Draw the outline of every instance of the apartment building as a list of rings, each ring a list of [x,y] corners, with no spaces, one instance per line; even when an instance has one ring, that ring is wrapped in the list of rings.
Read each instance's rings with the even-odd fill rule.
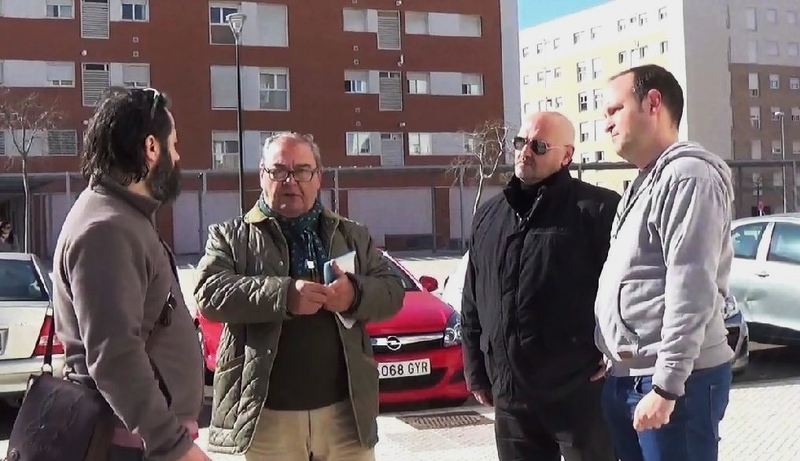
[[[368,225],[378,244],[393,248],[447,246],[460,239],[464,212],[459,203],[475,191],[453,189],[453,178],[445,173],[456,157],[470,153],[468,133],[487,118],[519,124],[519,96],[517,0],[435,0],[420,4],[399,0],[271,1],[137,0],[0,0],[0,85],[10,88],[13,99],[36,92],[47,107],[54,102],[63,116],[57,126],[36,138],[29,156],[35,194],[34,237],[39,253],[52,252],[63,218],[85,183],[76,174],[83,130],[97,102],[109,87],[156,88],[170,94],[179,134],[184,193],[176,203],[158,214],[158,226],[178,253],[194,254],[202,250],[208,225],[238,215],[238,167],[240,148],[243,155],[248,203],[257,199],[259,150],[268,135],[287,130],[312,133],[320,146],[326,168],[321,201],[339,212]],[[11,214],[21,224],[19,162],[11,162],[10,173],[0,173],[0,213]],[[237,95],[234,36],[226,22],[227,15],[239,12],[246,14],[240,42],[243,144],[239,145],[236,121]],[[15,133],[0,131],[0,156],[11,160],[17,155],[12,138]],[[464,60],[470,54],[481,59]]]
[[[603,163],[622,161],[615,154],[605,129],[602,89],[608,77],[629,67],[649,63],[659,64],[671,70],[684,88],[686,103],[679,137],[700,142],[713,152],[729,160],[773,160],[781,157],[779,112],[785,114],[786,146],[794,152],[786,157],[800,160],[800,89],[799,26],[796,21],[800,4],[791,1],[761,0],[720,2],[712,0],[662,0],[651,2],[616,0],[521,32],[520,47],[523,113],[551,109],[563,111],[576,124],[577,140],[575,161],[582,164],[584,179],[622,191],[636,174],[634,170],[599,170]],[[737,215],[749,215],[760,199],[772,212],[781,210],[780,167],[766,166],[762,168],[736,168],[733,175],[738,187]]]

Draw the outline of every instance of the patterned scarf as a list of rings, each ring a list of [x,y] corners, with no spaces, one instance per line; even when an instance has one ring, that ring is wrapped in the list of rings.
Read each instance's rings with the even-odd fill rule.
[[[294,278],[319,282],[323,282],[322,268],[328,260],[328,256],[322,240],[319,235],[320,217],[323,210],[322,204],[317,200],[311,210],[296,218],[287,218],[272,210],[261,196],[258,202],[259,209],[268,217],[276,219],[289,245],[290,257],[290,276]]]

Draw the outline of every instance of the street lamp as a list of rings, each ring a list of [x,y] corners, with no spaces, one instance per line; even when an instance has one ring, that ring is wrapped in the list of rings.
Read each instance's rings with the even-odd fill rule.
[[[240,206],[240,213],[244,216],[245,210],[244,162],[242,118],[242,100],[241,79],[240,52],[239,48],[241,41],[241,34],[247,15],[240,13],[232,13],[227,16],[226,20],[233,34],[235,41],[235,58],[237,89],[237,121],[238,143],[239,148],[238,157],[239,190]]]
[[[786,160],[785,131],[785,113],[781,111],[777,111],[772,114],[780,119],[781,129],[781,150],[782,160]],[[786,213],[788,212],[787,205],[788,200],[787,197],[787,187],[786,168],[785,164],[781,164],[782,176],[783,200],[783,212]]]

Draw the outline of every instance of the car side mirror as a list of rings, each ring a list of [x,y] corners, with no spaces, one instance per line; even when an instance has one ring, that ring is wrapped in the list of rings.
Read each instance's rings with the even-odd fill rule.
[[[435,292],[438,288],[438,282],[436,278],[428,276],[420,276],[419,280],[424,289],[429,292]]]

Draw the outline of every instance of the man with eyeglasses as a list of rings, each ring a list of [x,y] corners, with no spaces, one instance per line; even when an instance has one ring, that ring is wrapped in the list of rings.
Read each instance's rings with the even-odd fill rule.
[[[463,353],[467,385],[479,402],[495,408],[496,443],[500,461],[524,460],[559,461],[562,455],[566,461],[613,461],[617,459],[602,414],[600,399],[605,369],[593,338],[595,325],[593,309],[598,279],[608,252],[610,230],[620,196],[615,192],[571,178],[569,168],[574,152],[575,129],[561,113],[543,112],[527,117],[513,143],[515,150],[514,176],[503,191],[480,207],[474,218],[462,304]]]
[[[372,240],[366,228],[326,209],[319,200],[322,166],[319,148],[311,136],[285,132],[269,139],[264,146],[260,166],[261,195],[255,207],[243,217],[210,227],[205,254],[199,263],[197,284],[194,293],[203,316],[225,324],[218,349],[210,437],[210,450],[244,455],[248,461],[372,461],[377,440],[378,376],[365,323],[390,318],[400,310],[405,292],[401,280],[394,274]],[[325,263],[355,251],[353,274],[333,265],[333,280],[325,280]]]
[[[115,414],[108,461],[211,461],[193,441],[197,436],[197,422],[204,400],[203,365],[193,320],[184,302],[171,250],[160,238],[154,225],[154,214],[162,205],[174,202],[180,191],[180,175],[176,125],[165,95],[153,89],[113,90],[99,105],[88,124],[81,161],[82,172],[89,185],[80,195],[66,217],[55,249],[53,269],[56,334],[64,345],[66,358],[65,376],[99,390]]]

